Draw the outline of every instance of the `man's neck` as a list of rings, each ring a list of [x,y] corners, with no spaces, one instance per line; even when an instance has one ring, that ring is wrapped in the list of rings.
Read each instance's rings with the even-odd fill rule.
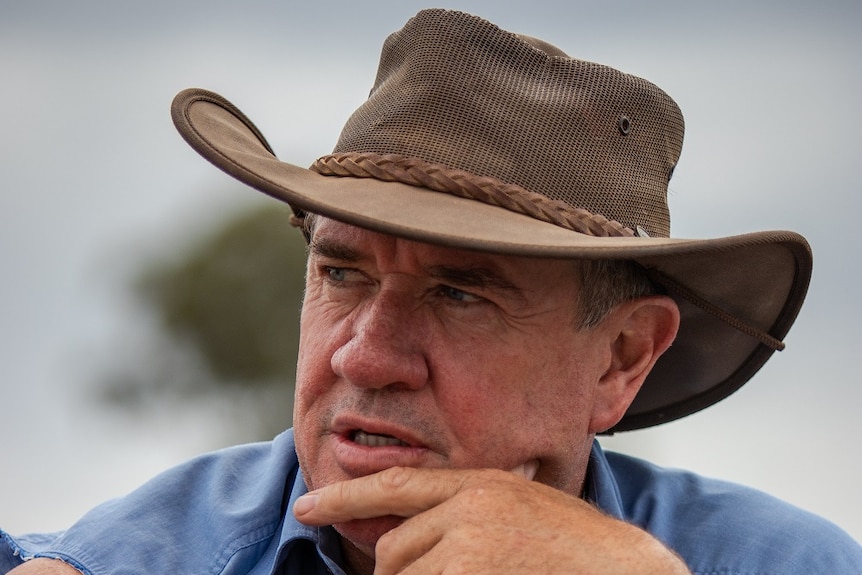
[[[373,575],[375,564],[374,559],[365,554],[345,538],[339,535],[344,563],[342,566],[348,575]]]

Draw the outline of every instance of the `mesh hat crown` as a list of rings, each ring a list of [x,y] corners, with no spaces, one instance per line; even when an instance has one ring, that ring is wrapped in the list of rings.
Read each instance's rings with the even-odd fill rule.
[[[384,44],[377,77],[369,98],[349,119],[333,152],[391,154],[426,162],[515,185],[571,208],[578,208],[617,222],[633,230],[638,226],[651,235],[667,237],[671,231],[666,197],[667,185],[682,148],[684,118],[674,101],[655,85],[609,67],[571,58],[547,43],[507,32],[468,14],[426,10],[389,37]]]
[[[376,81],[367,101],[350,117],[334,150],[307,169],[278,159],[259,130],[242,112],[218,94],[198,89],[185,90],[175,97],[171,114],[180,133],[193,148],[219,168],[248,185],[290,205],[297,217],[314,213],[379,232],[440,245],[503,254],[557,258],[624,259],[637,262],[676,300],[682,316],[675,344],[657,362],[628,411],[612,431],[648,427],[688,415],[723,399],[750,379],[782,344],[805,299],[812,266],[811,248],[801,235],[787,231],[767,231],[713,239],[672,238],[666,198],[668,181],[679,158],[683,135],[683,117],[673,100],[651,83],[605,66],[570,58],[546,42],[506,32],[482,19],[458,12],[430,9],[420,13],[385,41]]]

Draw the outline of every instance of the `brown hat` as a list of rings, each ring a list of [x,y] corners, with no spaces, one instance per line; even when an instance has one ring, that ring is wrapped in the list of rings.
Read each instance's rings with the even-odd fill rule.
[[[790,231],[763,232],[709,240],[671,238],[666,188],[681,151],[684,121],[676,103],[655,85],[605,66],[571,58],[545,42],[503,31],[486,21],[457,11],[429,10],[421,12],[385,41],[376,81],[368,100],[350,117],[333,152],[307,169],[278,160],[259,131],[238,109],[217,94],[197,89],[183,91],[173,100],[172,115],[177,128],[189,144],[209,161],[239,180],[290,205],[298,218],[308,211],[373,230],[435,244],[506,254],[549,257],[630,259],[642,264],[678,303],[683,317],[677,340],[657,364],[615,431],[647,427],[685,416],[719,401],[743,385],[782,344],[804,300],[811,273],[811,250],[803,237]]]

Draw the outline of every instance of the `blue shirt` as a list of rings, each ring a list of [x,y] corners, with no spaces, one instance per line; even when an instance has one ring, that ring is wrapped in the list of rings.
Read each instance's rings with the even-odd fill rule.
[[[287,431],[271,442],[233,447],[203,456],[165,472],[127,496],[100,505],[63,533],[15,537],[0,531],[0,574],[33,557],[60,557],[88,575],[101,575],[115,572],[242,575],[342,574],[339,542],[332,528],[311,528],[297,522],[290,511],[295,499],[307,491],[296,458],[292,431]],[[681,471],[664,469],[632,457],[603,451],[597,442],[593,446],[587,480],[587,498],[609,515],[641,526],[682,556],[695,574],[748,575],[862,574],[862,547],[835,525],[758,491]]]

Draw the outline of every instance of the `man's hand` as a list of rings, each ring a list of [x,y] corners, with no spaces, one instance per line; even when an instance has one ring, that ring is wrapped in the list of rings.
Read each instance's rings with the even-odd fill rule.
[[[44,558],[37,558],[26,562],[11,570],[7,575],[81,575],[80,571],[68,564],[60,560]]]
[[[527,480],[512,473],[495,470],[446,470],[403,468],[395,467],[370,476],[334,484],[310,493],[297,501],[293,511],[299,521],[311,525],[327,525],[390,515],[407,518],[403,523],[380,538],[375,549],[375,574],[437,574],[449,571],[476,574],[520,573],[567,574],[685,574],[690,573],[680,559],[645,531],[607,516],[585,502],[551,487]]]

